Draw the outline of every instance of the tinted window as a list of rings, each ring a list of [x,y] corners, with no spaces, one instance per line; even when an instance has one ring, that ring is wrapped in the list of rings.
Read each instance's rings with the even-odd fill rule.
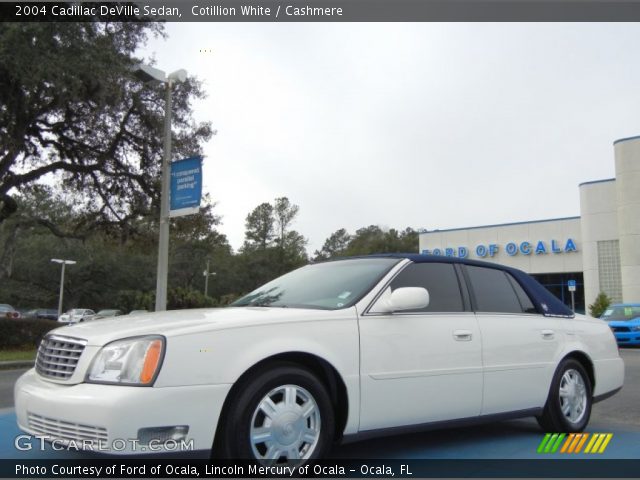
[[[519,300],[524,313],[537,313],[537,310],[524,290],[520,285],[510,274],[506,274],[511,284],[514,289]]]
[[[487,312],[522,313],[523,309],[514,289],[509,280],[505,272],[497,269],[471,266],[466,266],[467,270],[475,298],[478,311]]]
[[[456,273],[452,264],[438,263],[421,263],[417,264],[411,264],[404,269],[393,281],[391,285],[392,290],[403,287],[422,287],[426,288],[430,296],[430,303],[426,308],[412,311],[441,312],[459,312],[464,310],[460,289]]]

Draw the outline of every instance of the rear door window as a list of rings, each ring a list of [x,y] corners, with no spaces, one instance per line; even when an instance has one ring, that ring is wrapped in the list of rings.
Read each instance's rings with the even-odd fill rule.
[[[523,313],[528,310],[534,309],[533,305],[524,291],[520,291],[523,296],[522,301],[526,303],[523,305],[516,290],[509,275],[504,271],[497,269],[467,265],[466,268],[474,295],[476,304],[477,311],[482,312],[513,313]],[[521,286],[516,286],[522,290]]]

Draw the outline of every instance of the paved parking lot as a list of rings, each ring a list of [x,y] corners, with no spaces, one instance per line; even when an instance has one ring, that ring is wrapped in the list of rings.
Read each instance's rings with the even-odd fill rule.
[[[543,433],[532,418],[461,429],[439,430],[407,435],[384,437],[336,447],[332,453],[333,458],[370,459],[505,459],[540,458],[536,451],[543,437]],[[627,348],[620,351],[626,366],[625,386],[622,391],[613,397],[595,405],[587,432],[596,433],[614,433],[613,438],[604,453],[596,458],[616,458],[638,459],[640,455],[640,348]],[[0,409],[0,458],[86,458],[88,454],[81,452],[70,452],[36,451],[20,452],[15,449],[13,443],[15,436],[21,434],[15,423],[15,415],[12,408]],[[12,386],[20,372],[13,371],[0,371],[0,405],[12,405]],[[201,452],[193,456],[207,456]],[[557,458],[570,458],[566,454]]]

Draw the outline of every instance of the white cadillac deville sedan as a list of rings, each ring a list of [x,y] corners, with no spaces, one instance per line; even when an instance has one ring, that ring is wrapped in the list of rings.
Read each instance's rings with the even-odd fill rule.
[[[574,432],[584,430],[589,420],[592,403],[612,395],[623,386],[624,368],[613,335],[605,322],[573,313],[524,272],[487,263],[422,255],[376,255],[308,265],[264,285],[227,308],[161,312],[76,325],[51,331],[41,342],[35,368],[25,373],[15,385],[15,402],[19,427],[30,434],[48,436],[49,440],[138,454],[143,446],[169,439],[212,451],[213,457],[254,458],[266,464],[322,457],[335,441],[401,427],[422,428],[436,425],[535,416],[547,432]]]

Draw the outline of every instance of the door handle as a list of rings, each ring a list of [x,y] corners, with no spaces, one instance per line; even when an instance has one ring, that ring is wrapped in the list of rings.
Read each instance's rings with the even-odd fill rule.
[[[454,331],[453,332],[453,336],[455,340],[460,341],[471,341],[472,339],[472,332],[468,330],[456,330]]]
[[[543,339],[548,340],[553,339],[555,335],[555,332],[552,330],[546,329],[541,331],[541,335]]]

